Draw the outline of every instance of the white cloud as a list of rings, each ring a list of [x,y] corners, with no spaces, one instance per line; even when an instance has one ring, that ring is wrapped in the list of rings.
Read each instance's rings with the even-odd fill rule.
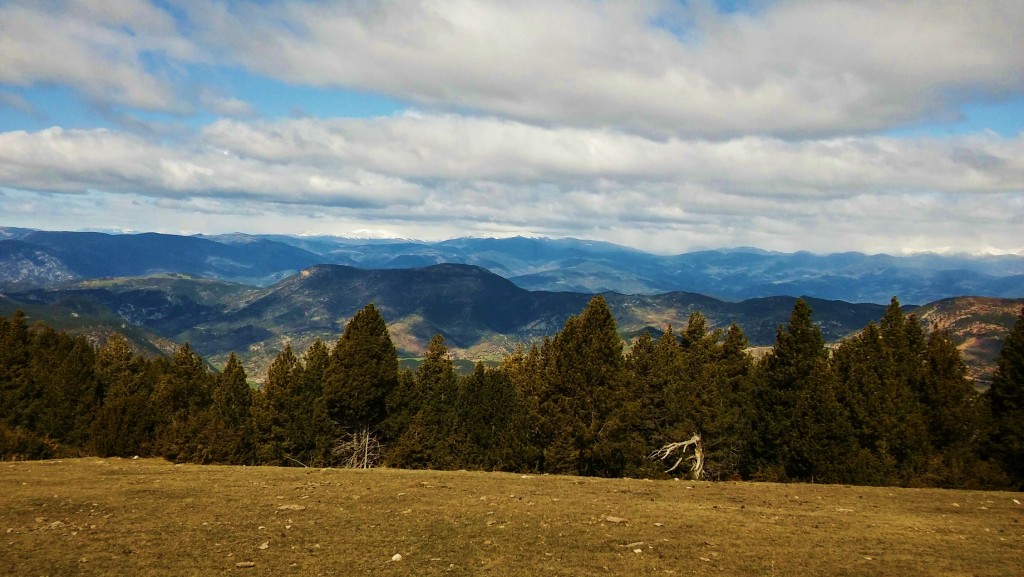
[[[382,92],[429,106],[468,108],[534,123],[593,127],[606,126],[649,134],[730,137],[742,134],[827,135],[882,129],[918,120],[956,116],[958,105],[968,98],[1005,96],[1024,87],[1024,4],[1016,0],[992,0],[967,3],[942,2],[783,1],[761,5],[754,13],[719,14],[702,2],[593,2],[586,0],[536,0],[517,2],[470,0],[450,2],[408,0],[379,3],[292,2],[285,4],[238,3],[195,6],[190,18],[206,30],[205,43],[222,47],[226,57],[269,77],[306,85],[351,87]]]
[[[536,234],[600,238],[671,253],[697,246],[751,245],[782,250],[921,250],[937,248],[1020,250],[1019,222],[1024,222],[1024,136],[884,137],[877,132],[907,123],[956,117],[963,103],[1024,93],[1024,3],[1013,0],[962,2],[755,1],[753,10],[722,14],[709,2],[550,0],[437,0],[378,2],[263,1],[15,0],[0,4],[0,89],[0,103],[8,112],[46,118],[55,111],[32,99],[33,86],[67,86],[124,130],[51,129],[0,132],[0,212],[28,226],[137,228],[157,213],[164,231],[344,232],[383,229],[405,237],[441,238],[471,234]],[[385,93],[418,108],[383,118],[256,119],[262,88],[273,87],[275,106],[289,106],[289,84]],[[197,128],[182,116],[202,111],[223,117]],[[235,65],[256,73],[255,78],[233,78]],[[306,97],[332,97],[330,89]]]
[[[198,105],[228,116],[251,115],[253,95],[222,94],[201,86],[192,64],[205,63],[225,74],[225,66],[241,65],[265,77],[299,85],[344,88],[381,93],[433,110],[472,111],[538,125],[612,129],[657,136],[728,138],[749,134],[787,137],[822,137],[875,131],[926,120],[956,118],[964,102],[1009,97],[1024,89],[1024,3],[1014,0],[965,2],[856,2],[845,0],[757,2],[753,10],[719,13],[710,2],[551,0],[500,1],[496,0],[398,0],[390,2],[237,1],[156,3],[150,0],[13,0],[0,5],[0,84],[23,87],[53,84],[71,86],[96,103],[152,111],[190,114]]]
[[[263,198],[281,202],[373,207],[413,199],[416,190],[399,178],[378,174],[356,167],[326,171],[298,164],[269,163],[239,157],[207,148],[202,150],[156,143],[128,134],[103,130],[68,130],[54,128],[34,133],[19,131],[0,134],[0,184],[19,189],[77,193],[93,189],[165,196]]]
[[[145,110],[180,112],[188,109],[176,98],[175,79],[169,75],[169,66],[155,72],[144,62],[148,58],[163,58],[175,61],[195,61],[201,59],[201,51],[178,33],[173,17],[144,0],[75,0],[67,2],[52,0],[24,1],[15,0],[0,6],[0,83],[22,87],[50,83],[72,86],[97,103],[126,105]]]
[[[765,137],[744,137],[722,141],[656,140],[604,129],[548,129],[499,119],[420,114],[368,120],[219,121],[207,126],[196,140],[185,144],[161,143],[115,131],[50,129],[45,131],[0,133],[0,187],[90,195],[97,191],[158,199],[222,222],[230,214],[291,213],[275,222],[294,222],[293,233],[311,230],[308,222],[345,221],[357,228],[385,228],[410,237],[409,230],[433,238],[491,231],[594,237],[630,242],[663,251],[689,247],[750,245],[789,250],[885,250],[884,245],[900,247],[949,246],[1018,248],[1018,223],[1024,221],[1024,134],[1012,139],[992,134],[946,139],[900,139],[880,137],[847,137],[797,142]]]
[[[292,120],[272,122],[219,121],[203,129],[205,143],[236,156],[272,163],[297,162],[323,166],[354,166],[411,180],[503,181],[524,183],[583,184],[596,194],[610,181],[622,186],[655,182],[704,186],[731,193],[787,197],[834,196],[867,191],[895,191],[1002,192],[1024,189],[1024,136],[1005,138],[990,134],[948,139],[903,139],[879,137],[850,137],[800,141],[751,136],[722,141],[669,139],[657,140],[605,129],[543,128],[501,119],[419,114],[367,120]]]

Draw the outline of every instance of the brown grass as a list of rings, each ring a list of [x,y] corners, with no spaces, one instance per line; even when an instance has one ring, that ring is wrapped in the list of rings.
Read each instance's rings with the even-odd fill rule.
[[[366,471],[173,465],[159,460],[82,459],[65,461],[0,463],[0,575],[221,575],[780,575],[1007,576],[1024,569],[1024,508],[1021,493],[894,489],[839,486],[622,480],[464,472],[377,470]],[[243,562],[256,563],[252,568],[237,568]]]

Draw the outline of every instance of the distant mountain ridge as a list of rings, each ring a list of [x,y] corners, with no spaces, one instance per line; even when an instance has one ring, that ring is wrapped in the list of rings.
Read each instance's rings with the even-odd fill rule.
[[[265,288],[177,274],[163,274],[149,277],[89,280],[53,288],[0,293],[0,314],[9,315],[19,308],[55,326],[87,331],[132,330],[153,348],[167,351],[167,342],[187,342],[214,364],[219,366],[230,352],[237,352],[254,378],[264,374],[270,361],[287,343],[301,353],[316,337],[331,342],[339,336],[349,318],[370,301],[380,309],[402,355],[419,357],[431,337],[440,332],[459,359],[498,361],[518,345],[535,342],[558,331],[569,316],[581,312],[592,293],[529,291],[483,268],[471,265],[445,264],[412,269],[365,269],[342,265],[314,265]],[[777,328],[788,321],[796,297],[777,296],[733,302],[679,291],[657,295],[630,295],[603,293],[626,340],[644,331],[659,333],[668,325],[681,329],[692,312],[702,312],[712,328],[724,328],[734,322],[742,328],[753,346],[768,346],[774,341]],[[963,298],[944,301],[919,309],[926,323],[950,329],[978,377],[985,375],[1023,300]],[[885,305],[806,298],[827,341],[836,341],[881,318]]]
[[[1024,297],[1024,256],[867,255],[853,252],[827,255],[770,252],[751,248],[710,250],[662,256],[604,242],[545,238],[461,238],[438,242],[239,234],[204,236],[183,236],[151,233],[121,234],[40,231],[16,228],[0,228],[0,290],[53,287],[63,282],[83,279],[180,273],[265,287],[316,264],[337,264],[369,269],[404,269],[447,263],[481,266],[528,290],[592,293],[655,294],[678,291],[704,294],[727,300],[806,295],[824,299],[885,304],[895,295],[904,303],[925,303],[964,295],[1009,298]]]
[[[187,342],[217,365],[230,352],[238,352],[247,362],[252,375],[260,375],[273,355],[288,343],[301,352],[316,338],[332,341],[340,335],[349,317],[372,301],[384,315],[396,344],[405,355],[420,356],[431,336],[441,333],[459,358],[497,360],[521,344],[536,342],[560,329],[569,316],[580,313],[593,294],[566,292],[528,291],[483,268],[470,265],[445,264],[413,269],[363,269],[341,265],[315,265],[264,289],[178,275],[86,281],[51,289],[36,289],[0,295],[0,312],[30,307],[41,321],[49,314],[63,315],[58,322],[69,323],[68,315],[82,322],[93,316],[109,326],[113,317],[176,342]],[[604,294],[626,339],[644,330],[659,333],[669,324],[681,329],[692,312],[700,311],[714,328],[724,328],[736,321],[745,331],[753,345],[768,345],[774,340],[776,328],[788,320],[795,298],[782,296],[731,302],[693,293],[676,292],[659,295]],[[880,318],[885,306],[808,298],[826,339],[836,340]]]
[[[16,241],[21,246],[34,247],[53,258],[76,279],[140,276],[161,273],[180,273],[258,285],[271,282],[322,261],[322,256],[283,243],[256,238],[246,245],[234,245],[199,237],[152,233],[124,234],[37,231],[20,229],[15,235],[8,230],[9,238],[0,242],[6,245]],[[0,288],[4,287],[9,279],[0,277]]]

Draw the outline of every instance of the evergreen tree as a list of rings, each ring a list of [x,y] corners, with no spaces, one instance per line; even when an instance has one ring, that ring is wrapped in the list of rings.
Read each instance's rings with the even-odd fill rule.
[[[43,451],[32,456],[70,456],[78,454],[88,443],[89,426],[97,403],[96,381],[93,372],[93,348],[84,337],[73,337],[44,326],[29,331],[23,314],[15,313],[11,320],[0,319],[0,422],[6,423],[10,433]],[[24,455],[0,443],[0,454],[10,453],[12,457]]]
[[[654,448],[659,448],[670,442],[681,442],[696,434],[700,436],[704,460],[703,473],[712,479],[729,478],[738,475],[751,433],[746,408],[746,381],[750,368],[750,356],[746,353],[747,341],[738,325],[731,325],[723,344],[721,330],[710,331],[705,317],[698,311],[690,315],[677,346],[671,332],[657,342],[655,370],[662,382],[660,395],[664,406],[660,440]]]
[[[282,466],[295,463],[288,458],[294,458],[289,454],[290,446],[288,432],[290,421],[290,390],[300,364],[289,344],[284,349],[276,356],[269,369],[267,380],[253,398],[252,415],[255,455],[257,464]]]
[[[915,315],[905,315],[897,298],[893,297],[879,324],[879,332],[888,356],[889,365],[888,369],[893,379],[906,384],[917,397],[920,403],[925,404],[927,400],[924,381],[927,368],[927,339],[921,324]]]
[[[340,427],[341,431],[358,432],[367,437],[385,418],[386,399],[397,384],[399,371],[397,353],[384,320],[374,305],[369,304],[357,313],[346,326],[345,330],[331,353],[330,363],[324,375],[323,394],[328,417]]]
[[[210,375],[202,358],[191,349],[186,341],[173,355],[167,371],[158,381],[151,400],[158,408],[157,441],[160,453],[167,459],[177,461],[200,460],[202,451],[197,442],[209,416],[208,409],[212,401]]]
[[[458,400],[458,385],[453,362],[441,334],[437,334],[431,339],[424,359],[416,373],[417,388],[422,400],[420,408],[390,452],[388,460],[392,465],[409,468],[452,469],[461,466],[461,453],[468,443],[458,425],[458,414],[456,408]]]
[[[673,440],[678,433],[674,428],[675,420],[666,405],[666,394],[682,370],[682,353],[672,328],[668,327],[656,342],[648,332],[642,333],[634,343],[626,359],[626,367],[630,377],[631,397],[639,402],[643,409],[636,431],[643,438],[645,455]],[[629,473],[641,476],[651,476],[661,473],[662,465],[646,459],[637,471]]]
[[[759,409],[755,429],[755,443],[752,465],[757,476],[771,480],[796,480],[826,482],[839,482],[847,475],[846,467],[856,450],[853,434],[848,415],[836,398],[836,381],[829,365],[828,353],[819,329],[813,322],[810,308],[803,299],[797,299],[788,326],[779,328],[774,348],[759,362],[754,393],[755,404]]]
[[[415,375],[409,368],[400,369],[395,387],[385,400],[386,406],[386,416],[381,425],[382,441],[387,446],[397,442],[407,431],[414,417],[423,408],[424,396],[420,389]]]
[[[682,370],[672,389],[672,402],[677,416],[678,438],[684,439],[695,433],[701,434],[705,445],[709,445],[712,439],[708,433],[715,427],[721,405],[717,372],[721,355],[720,332],[708,332],[706,318],[699,312],[695,312],[689,317],[686,329],[682,332]]]
[[[99,392],[94,371],[95,359],[95,348],[83,337],[72,337],[48,328],[36,336],[37,343],[33,356],[32,366],[33,380],[40,384],[41,394],[35,429],[49,437],[58,440],[69,453],[78,453],[88,446],[91,425],[99,403]]]
[[[25,419],[24,412],[34,395],[28,372],[31,340],[24,312],[18,309],[9,320],[0,316],[0,418],[13,426],[23,425]]]
[[[550,420],[541,410],[542,395],[547,385],[546,377],[548,364],[542,351],[550,351],[550,339],[545,338],[539,348],[535,343],[527,351],[521,346],[502,360],[501,370],[511,382],[518,402],[508,432],[507,453],[504,459],[507,469],[528,472],[540,472],[544,470],[544,449],[553,437],[548,427]]]
[[[255,456],[252,444],[252,425],[251,416],[252,394],[248,384],[245,371],[235,354],[231,353],[222,372],[214,377],[213,384],[211,415],[203,436],[203,460],[216,463],[251,464]]]
[[[846,341],[835,352],[833,364],[841,385],[839,392],[839,399],[849,411],[852,425],[861,449],[851,472],[850,482],[879,485],[908,484],[919,476],[927,459],[929,444],[922,408],[911,386],[910,378],[916,378],[916,371],[910,373],[904,368],[909,364],[900,356],[908,353],[905,340],[886,339],[875,324],[871,323],[861,334]],[[895,333],[906,334],[901,325]]]
[[[994,433],[992,437],[992,450],[1017,489],[1024,489],[1024,308],[1022,308],[1012,329],[1005,341],[997,360],[997,369],[988,393],[994,425]]]
[[[506,468],[511,460],[505,449],[514,442],[514,433],[512,429],[517,411],[518,400],[513,382],[504,371],[487,369],[482,363],[477,363],[472,374],[459,380],[458,410],[458,424],[468,445],[460,452],[463,466],[488,470]]]
[[[978,404],[979,396],[967,374],[967,368],[958,349],[945,331],[935,329],[929,335],[927,343],[926,369],[923,380],[922,398],[926,413],[931,444],[936,450],[941,451],[966,440],[976,437],[982,425],[979,421]]]
[[[929,335],[927,343],[926,369],[922,383],[922,396],[932,448],[934,452],[927,483],[949,488],[958,487],[982,488],[1001,485],[1006,482],[1000,470],[981,460],[980,454],[990,426],[991,413],[984,396],[980,395],[967,375],[967,370],[959,350],[945,331],[935,329]]]
[[[337,428],[328,413],[324,395],[324,380],[330,364],[331,350],[318,337],[303,355],[301,373],[296,380],[295,389],[293,393],[292,429],[288,436],[296,441],[295,451],[299,460],[312,466],[327,466],[333,463],[331,452],[339,435]]]
[[[744,469],[744,461],[748,458],[750,441],[753,436],[753,408],[750,391],[753,360],[748,350],[749,343],[742,329],[734,323],[726,330],[725,338],[720,348],[719,358],[716,364],[716,379],[717,389],[714,427],[708,432],[712,435],[706,445],[708,454],[705,469],[710,479],[738,478]]]
[[[154,387],[155,371],[149,371],[150,364],[134,352],[126,338],[114,333],[97,352],[95,371],[102,394],[102,404],[92,425],[91,434],[93,449],[99,456],[118,456],[125,457],[151,454],[156,420],[153,406],[149,400]]]
[[[552,473],[551,462],[557,463],[560,472],[569,472],[575,462],[576,473],[591,476],[618,476],[641,465],[645,447],[636,427],[640,412],[639,400],[631,398],[621,339],[617,332],[615,320],[604,298],[598,295],[592,299],[583,313],[567,320],[563,329],[552,341],[553,361],[542,410],[549,411],[555,421],[551,429],[555,436],[552,442],[545,450],[545,469]]]

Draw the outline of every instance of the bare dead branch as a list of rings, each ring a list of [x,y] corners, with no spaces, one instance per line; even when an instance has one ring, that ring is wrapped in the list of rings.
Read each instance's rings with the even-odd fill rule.
[[[349,433],[338,439],[331,453],[343,462],[342,467],[347,468],[371,468],[377,466],[383,457],[383,447],[375,433],[366,428]]]
[[[665,461],[669,457],[678,452],[680,454],[675,462],[670,468],[666,469],[666,473],[674,471],[685,462],[692,461],[690,468],[691,475],[693,479],[698,480],[703,476],[704,456],[704,452],[700,434],[694,434],[691,438],[685,441],[669,443],[663,446],[650,454],[649,458]],[[693,447],[693,455],[687,456],[685,454],[690,447]]]
[[[284,453],[283,457],[288,460],[297,464],[303,467],[308,468],[308,465],[294,458],[290,455]]]

